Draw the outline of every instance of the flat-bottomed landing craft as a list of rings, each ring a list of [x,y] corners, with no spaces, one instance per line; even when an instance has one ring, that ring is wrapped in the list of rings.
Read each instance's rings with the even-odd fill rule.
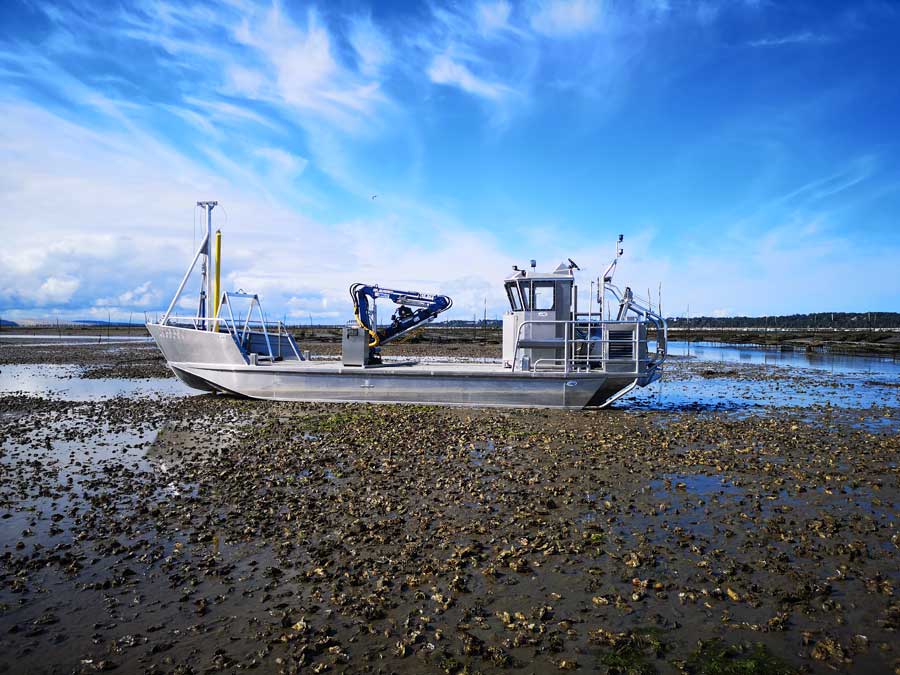
[[[281,322],[267,322],[257,295],[220,291],[221,233],[212,231],[212,212],[217,202],[197,202],[206,212],[206,234],[163,318],[146,325],[175,375],[192,388],[262,399],[305,401],[358,402],[581,409],[606,407],[632,390],[660,379],[666,355],[666,322],[658,313],[635,299],[629,287],[622,291],[611,282],[622,250],[620,234],[615,256],[603,276],[591,283],[588,312],[579,311],[575,272],[580,268],[569,259],[550,272],[538,272],[533,260],[529,269],[516,268],[503,282],[510,309],[503,317],[502,359],[498,362],[435,362],[428,359],[392,360],[382,358],[381,349],[431,322],[453,304],[448,296],[384,288],[377,285],[355,284],[350,289],[355,318],[342,327],[342,356],[340,360],[317,359],[301,348]],[[197,315],[189,318],[172,314],[198,262],[202,279]],[[380,297],[398,305],[389,324],[379,325],[376,303]]]

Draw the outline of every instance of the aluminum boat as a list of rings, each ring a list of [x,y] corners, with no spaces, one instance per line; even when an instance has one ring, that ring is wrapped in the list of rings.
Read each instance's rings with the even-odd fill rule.
[[[163,317],[146,325],[175,375],[190,387],[201,390],[270,400],[356,402],[582,409],[606,407],[632,390],[660,379],[666,355],[666,322],[648,303],[637,300],[629,288],[621,290],[613,284],[613,275],[622,252],[620,234],[614,257],[602,277],[591,281],[587,311],[579,311],[576,273],[580,269],[570,258],[550,272],[538,272],[534,260],[526,270],[515,267],[502,283],[510,306],[502,321],[502,359],[496,362],[436,362],[432,359],[394,360],[382,357],[381,349],[431,322],[453,303],[445,296],[356,284],[350,288],[355,317],[341,328],[342,352],[341,359],[318,358],[302,348],[282,322],[267,322],[258,295],[220,290],[221,232],[212,232],[212,213],[217,201],[197,202],[205,210],[206,234]],[[197,316],[181,317],[172,314],[199,263],[201,285]],[[378,323],[376,299],[387,298],[398,306],[390,322]]]

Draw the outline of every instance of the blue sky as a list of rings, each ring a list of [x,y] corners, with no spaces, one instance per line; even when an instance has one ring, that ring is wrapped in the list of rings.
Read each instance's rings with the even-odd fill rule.
[[[120,318],[164,308],[193,252],[196,199],[218,199],[217,222],[224,230],[224,269],[228,287],[259,291],[271,316],[339,322],[351,317],[347,287],[354,280],[450,294],[458,317],[504,311],[501,281],[512,265],[535,257],[545,269],[570,256],[585,269],[584,284],[607,265],[617,233],[627,236],[617,280],[655,298],[660,284],[666,314],[752,314],[900,309],[900,86],[900,4],[895,2],[603,0],[433,3],[269,2],[178,3],[160,0],[106,4],[7,0],[0,8],[0,236],[0,309],[4,317]]]

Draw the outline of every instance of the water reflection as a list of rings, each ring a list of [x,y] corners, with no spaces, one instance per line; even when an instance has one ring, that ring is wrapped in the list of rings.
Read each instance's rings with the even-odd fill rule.
[[[831,406],[843,408],[869,408],[873,406],[900,407],[900,361],[889,358],[791,351],[725,345],[672,342],[669,346],[671,360],[667,363],[663,379],[651,387],[639,390],[620,401],[615,407],[650,409],[713,411],[749,410],[758,407],[796,407]],[[893,418],[888,426],[896,426]]]
[[[690,357],[698,360],[723,362],[761,364],[777,366],[789,366],[797,368],[808,368],[833,372],[860,373],[875,373],[900,377],[900,359],[889,357],[848,355],[829,353],[769,348],[725,345],[714,343],[691,343],[674,341],[669,343],[668,354],[674,357]]]
[[[73,401],[98,400],[118,396],[137,398],[192,395],[199,392],[189,389],[176,378],[159,378],[137,379],[107,378],[85,379],[81,377],[82,368],[72,365],[48,364],[17,364],[0,366],[0,394],[16,393],[46,396],[57,399]]]

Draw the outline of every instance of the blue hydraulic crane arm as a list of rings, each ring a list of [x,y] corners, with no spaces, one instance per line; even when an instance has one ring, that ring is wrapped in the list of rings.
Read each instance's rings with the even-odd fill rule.
[[[369,346],[374,347],[388,343],[422,324],[430,321],[452,306],[452,300],[448,296],[427,294],[382,288],[376,285],[357,283],[350,286],[350,294],[353,301],[355,318],[360,327],[367,331],[371,339]],[[374,312],[375,301],[379,298],[387,298],[400,306],[394,314],[390,324],[379,328],[375,323]],[[411,311],[410,306],[419,308]]]

